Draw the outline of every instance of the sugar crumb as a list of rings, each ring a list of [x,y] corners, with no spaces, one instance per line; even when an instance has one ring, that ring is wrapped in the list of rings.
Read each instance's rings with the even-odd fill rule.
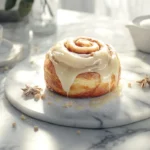
[[[131,83],[128,83],[128,87],[131,88],[132,87]]]
[[[22,119],[20,120],[25,120],[27,118],[23,115],[22,114],[20,118]]]
[[[14,121],[12,124],[13,129],[14,128],[16,128],[16,123]]]
[[[39,129],[38,126],[34,126],[34,130],[36,133]]]
[[[68,102],[64,104],[63,107],[65,108],[69,108],[73,106],[73,102]]]
[[[77,134],[81,134],[81,131],[79,130],[77,130]]]
[[[41,97],[42,100],[44,100],[46,96],[44,95],[46,94],[42,94]]]
[[[39,100],[41,98],[41,94],[35,94],[34,96],[35,100]]]

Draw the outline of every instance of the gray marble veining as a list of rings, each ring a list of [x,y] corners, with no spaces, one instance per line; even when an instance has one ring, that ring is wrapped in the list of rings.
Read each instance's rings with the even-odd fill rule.
[[[114,150],[149,150],[150,148],[149,140],[150,138],[150,119],[148,119],[128,125],[120,127],[104,129],[85,129],[65,127],[52,124],[37,120],[27,116],[25,121],[21,121],[20,117],[22,113],[13,107],[4,96],[4,85],[6,77],[9,71],[5,71],[0,73],[0,150],[28,150],[30,149],[35,150],[39,150],[43,149],[48,150],[50,149],[55,150]],[[104,41],[107,41],[107,37],[108,35],[108,40],[117,50],[121,54],[127,54],[131,56],[136,57],[140,59],[149,66],[148,59],[149,61],[150,56],[146,54],[136,51],[134,51],[135,49],[131,38],[127,32],[124,33],[124,29],[120,25],[116,24],[116,30],[113,29],[114,32],[105,32],[105,35],[100,32],[93,32],[103,38]],[[84,23],[78,25],[76,24],[70,26],[64,25],[60,27],[59,36],[55,37],[58,39],[65,36],[70,33],[64,31],[73,31],[69,34],[77,35],[77,31],[72,28],[81,29],[79,34],[85,32],[84,27]],[[40,49],[39,53],[47,49],[50,45],[52,41],[46,39],[40,42],[39,43],[39,39],[34,41],[35,44],[39,44]],[[75,18],[79,22],[84,19],[86,20],[95,18],[85,14],[84,15],[76,14],[71,18]],[[96,22],[100,27],[104,29],[107,24],[102,26],[104,21],[102,19],[102,24],[100,20]],[[34,132],[33,128],[35,125],[39,127],[39,132]],[[14,121],[17,125],[16,128],[12,128],[11,126]],[[86,30],[86,34],[90,34],[93,28],[90,28],[90,30]],[[132,68],[132,70],[135,69],[137,73],[139,69],[138,67]],[[80,134],[76,134],[78,130],[80,130]],[[113,31],[109,29],[103,31]],[[118,40],[112,40],[116,38]],[[100,29],[96,31],[101,31]],[[119,40],[119,42],[116,41]]]

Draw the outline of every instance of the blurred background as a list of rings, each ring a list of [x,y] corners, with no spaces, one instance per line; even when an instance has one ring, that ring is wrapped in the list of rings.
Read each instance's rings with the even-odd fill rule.
[[[109,16],[116,19],[125,19],[130,20],[137,16],[141,15],[145,15],[150,14],[150,10],[149,8],[150,4],[150,0],[77,0],[73,1],[67,0],[60,0],[60,7],[64,9],[68,9],[72,10],[81,11],[92,13],[97,15],[98,16]]]
[[[57,1],[58,3],[58,7],[62,9],[74,10],[77,11],[86,12],[94,14],[98,16],[109,16],[116,19],[125,19],[130,20],[139,15],[143,15],[150,14],[150,10],[149,8],[150,4],[150,0],[74,0],[76,1],[69,0],[46,0],[49,1],[52,3],[54,3],[54,1]],[[0,0],[0,9],[3,9],[5,4],[6,0]],[[36,0],[35,3],[39,3],[37,2],[41,0]]]
[[[118,43],[120,43],[121,48],[124,41],[121,37],[126,37],[125,34],[128,34],[128,31],[119,26],[122,22],[126,24],[134,18],[141,15],[150,15],[150,0],[74,0],[76,1],[68,0],[0,0],[0,23],[4,28],[4,38],[8,39],[14,42],[21,43],[28,43],[39,38],[32,38],[36,35],[44,36],[57,34],[56,37],[60,39],[69,36],[77,36],[78,34],[87,35],[91,35],[91,33],[95,32],[95,37],[100,36],[103,40],[118,46]],[[113,39],[115,33],[115,38],[122,39],[122,42],[118,42],[115,44]],[[43,45],[49,45],[53,42],[51,38],[46,44],[44,43]],[[121,23],[117,24],[116,20]],[[40,42],[35,43],[42,43],[39,37]],[[73,32],[76,30],[77,32]],[[95,29],[95,31],[92,30]]]

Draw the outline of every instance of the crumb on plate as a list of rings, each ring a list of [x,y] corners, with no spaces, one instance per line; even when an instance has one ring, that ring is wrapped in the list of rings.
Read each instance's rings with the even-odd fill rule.
[[[34,130],[36,133],[39,129],[38,128],[38,126],[34,126]]]
[[[14,128],[16,128],[16,123],[14,121],[12,124],[13,129]]]
[[[131,88],[132,87],[131,83],[128,83],[128,87]]]
[[[81,134],[81,131],[79,130],[77,130],[77,134]]]
[[[42,100],[44,100],[46,96],[44,95],[46,94],[42,94],[41,97]]]
[[[25,120],[27,118],[23,115],[21,115],[21,120]]]
[[[35,94],[34,96],[35,100],[39,100],[41,98],[41,94]]]

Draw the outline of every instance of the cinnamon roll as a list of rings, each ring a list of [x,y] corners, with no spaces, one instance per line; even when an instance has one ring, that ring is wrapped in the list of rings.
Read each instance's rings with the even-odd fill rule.
[[[78,98],[77,97],[83,98],[88,97],[94,97],[103,95],[111,91],[117,87],[119,81],[120,75],[120,62],[116,52],[112,46],[105,44],[101,41],[93,38],[87,37],[79,37],[75,38],[70,38],[63,40],[59,42],[49,50],[45,57],[44,70],[44,75],[46,83],[47,88],[65,96]]]

